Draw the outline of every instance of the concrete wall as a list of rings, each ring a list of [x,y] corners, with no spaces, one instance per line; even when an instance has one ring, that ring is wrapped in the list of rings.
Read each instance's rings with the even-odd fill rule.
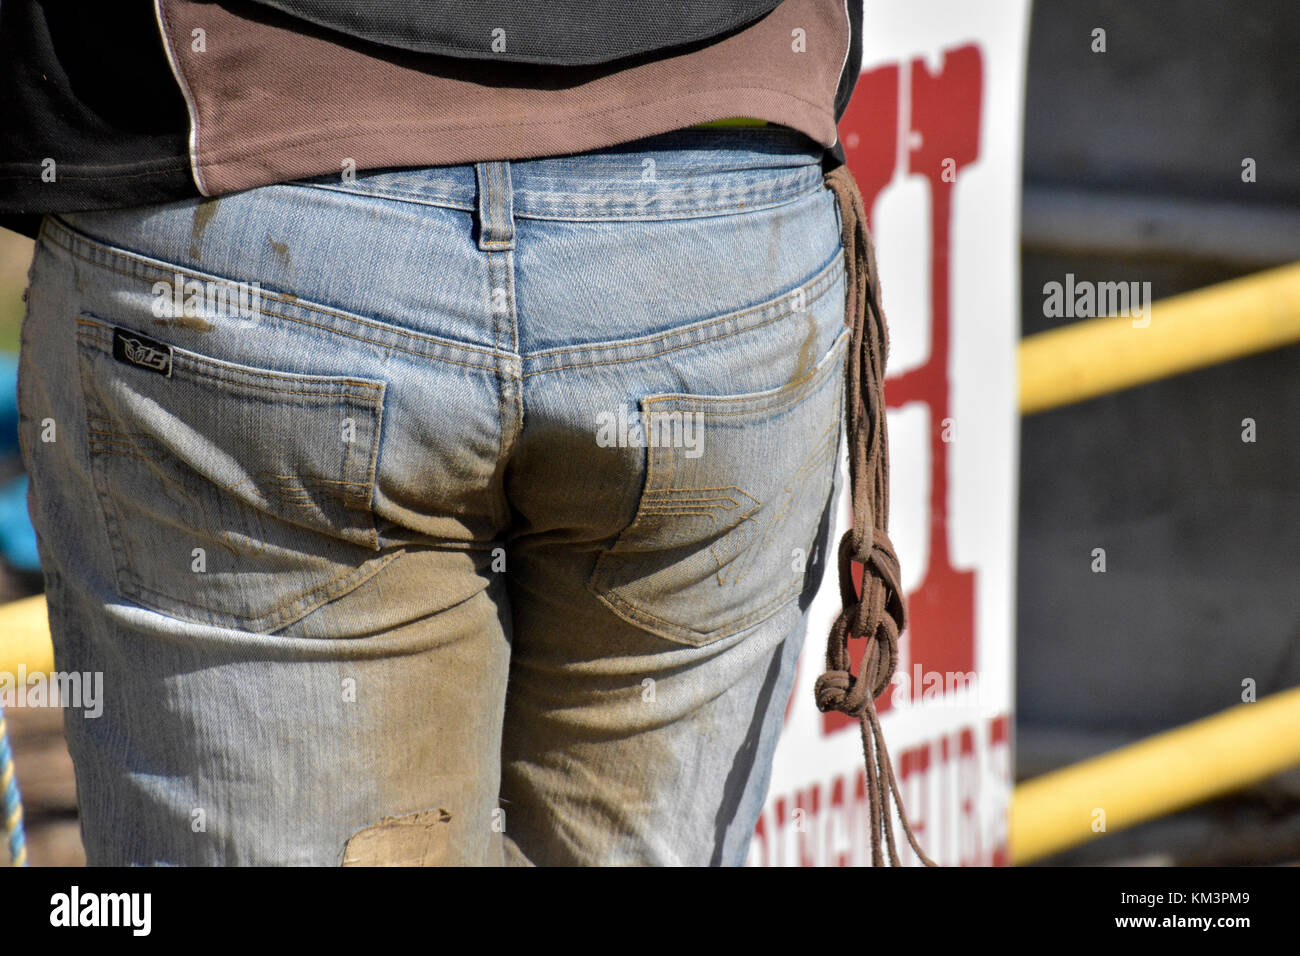
[[[1292,347],[1025,419],[1022,429],[1018,593],[1018,770],[1030,772],[1224,708],[1240,700],[1243,678],[1254,678],[1261,696],[1300,680],[1300,350]],[[1041,0],[1035,6],[1030,40],[1025,148],[1024,334],[1073,320],[1044,318],[1042,284],[1071,272],[1079,279],[1151,281],[1155,299],[1300,257],[1300,3],[1184,0],[1141,3]],[[1241,182],[1242,158],[1256,159],[1257,183]],[[1091,551],[1106,548],[1107,573],[1091,572]],[[1241,420],[1255,418],[1259,440],[1243,444]],[[1090,51],[1095,27],[1106,29],[1107,53]]]

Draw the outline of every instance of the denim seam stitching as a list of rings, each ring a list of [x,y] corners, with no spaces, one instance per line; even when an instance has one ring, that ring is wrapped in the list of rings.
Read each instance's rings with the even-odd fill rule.
[[[655,626],[678,635],[681,641],[698,645],[692,639],[692,635],[699,635],[703,643],[709,643],[729,637],[753,624],[771,616],[768,612],[781,607],[797,596],[802,584],[794,583],[777,597],[742,617],[718,628],[707,631],[684,627],[679,623],[660,618],[635,606],[628,604],[626,600],[616,593],[597,593],[597,597],[606,603],[620,608],[626,617],[635,619],[639,623]]]
[[[757,330],[799,313],[793,309],[784,309],[763,320],[750,325],[711,334],[706,337],[650,352],[587,362],[572,362],[526,372],[520,377],[524,378],[577,368],[587,368],[650,360],[673,352],[723,340],[729,337]],[[731,313],[709,323],[714,324],[733,321],[746,313]],[[830,290],[825,289],[805,301],[810,305],[818,300]],[[584,350],[617,348],[628,346],[621,344],[617,345],[584,347]],[[675,330],[665,336],[688,334],[690,330]],[[744,312],[763,311],[772,307],[768,305]]]
[[[307,325],[329,333],[347,336],[385,348],[392,348],[421,357],[491,371],[499,355],[492,350],[442,339],[414,330],[409,330],[303,302],[295,297],[291,302],[286,294],[263,292],[263,296],[306,311],[329,316],[344,322],[369,328],[385,334],[427,343],[431,348],[486,356],[493,359],[493,364],[479,365],[454,359],[351,333],[280,312],[253,309],[259,314]],[[113,248],[83,236],[54,221],[53,217],[45,217],[46,226],[62,231],[68,238],[69,244],[65,245],[43,228],[42,236],[51,240],[58,248],[94,266],[145,282],[151,281],[148,277],[122,268],[109,261],[102,261],[73,246],[89,245],[96,254],[107,259],[126,260],[139,269],[158,270],[158,266],[131,253]],[[172,272],[196,278],[208,275],[184,266],[168,264]]]
[[[738,210],[761,211],[797,202],[808,194],[819,190],[821,182],[820,175],[804,184],[790,177],[791,183],[758,192],[746,201],[725,205],[699,205],[687,203],[652,210],[634,209],[612,210],[606,215],[585,212],[582,207],[595,205],[571,193],[534,193],[531,199],[525,193],[515,210],[515,218],[548,221],[658,221],[705,217]],[[472,213],[478,208],[476,203],[443,194],[430,197],[379,188],[345,188],[331,184],[293,182],[276,185],[329,190],[347,195],[364,196],[437,208],[453,209]],[[574,208],[568,211],[546,207],[567,204]],[[653,202],[659,204],[663,194],[657,194]],[[629,201],[624,197],[621,201],[625,206]],[[688,193],[684,189],[672,193]]]
[[[236,614],[203,606],[158,592],[142,583],[134,572],[127,568],[125,573],[133,586],[132,596],[148,598],[156,603],[202,612],[209,617],[208,625],[222,627],[221,620],[236,620],[244,627],[257,633],[269,634],[298,620],[327,603],[354,590],[400,556],[399,552],[377,557],[357,568],[347,570],[301,596],[288,598],[258,618],[244,618]],[[269,626],[269,630],[261,631],[257,628]]]
[[[786,177],[781,183],[749,183],[734,187],[711,186],[704,190],[693,188],[656,191],[652,199],[641,205],[670,204],[669,208],[655,210],[660,218],[698,218],[730,210],[768,208],[795,202],[822,188],[821,175],[797,173]],[[573,207],[630,204],[626,193],[589,194],[564,193],[533,190],[531,202],[524,201],[525,212],[518,214],[525,218],[572,220],[620,218],[646,220],[656,217],[623,212],[606,216],[588,215],[562,215],[558,210],[544,216],[545,206],[566,204]],[[743,201],[727,204],[703,204],[692,202],[691,198],[705,192],[744,192],[748,194]],[[543,209],[533,209],[534,204]]]
[[[563,346],[537,351],[529,355],[530,361],[572,353],[616,350],[650,344],[739,319],[753,313],[776,309],[781,310],[776,317],[783,317],[797,312],[787,306],[797,297],[793,290],[753,306],[697,321],[652,335],[630,340],[574,346]],[[843,268],[842,256],[838,253],[807,282],[800,284],[796,287],[813,295],[805,300],[809,303],[819,300],[840,278]]]
[[[385,384],[378,380],[367,381],[339,377],[336,383],[303,381],[292,374],[260,369],[225,369],[216,364],[220,361],[175,346],[171,347],[186,354],[179,355],[186,373],[225,385],[271,394],[283,394],[313,398],[337,399],[346,402],[354,399],[367,400],[366,395],[355,395],[355,389],[360,388],[372,392],[369,401],[378,404]],[[84,337],[102,353],[111,354],[106,335],[112,328],[99,321],[77,317],[76,322],[80,328],[95,330]],[[261,376],[288,384],[302,386],[287,389],[261,385],[249,380]],[[322,379],[329,376],[315,376]]]
[[[837,354],[850,335],[848,331],[842,331],[835,337],[822,361],[804,376],[768,393],[754,397],[742,396],[694,396],[678,394],[651,395],[642,400],[645,405],[667,403],[674,409],[695,411],[709,419],[736,417],[765,412],[775,415],[784,412],[800,399],[825,387],[827,378],[842,365],[843,356]],[[713,410],[707,406],[725,406],[722,410]]]
[[[355,196],[377,198],[437,208],[448,208],[466,212],[474,212],[478,205],[470,200],[462,200],[450,195],[436,193],[429,196],[385,189],[381,187],[345,187],[328,183],[322,183],[303,181],[293,181],[274,185],[278,186],[309,189],[322,189]]]

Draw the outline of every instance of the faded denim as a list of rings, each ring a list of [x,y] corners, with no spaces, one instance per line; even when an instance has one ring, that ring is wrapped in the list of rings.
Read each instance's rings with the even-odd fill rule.
[[[822,184],[819,147],[790,130],[691,130],[575,157],[376,173],[271,186],[208,201],[46,218],[33,265],[20,368],[21,433],[47,586],[58,669],[104,673],[103,716],[65,715],[90,864],[740,864],[762,803],[804,633],[806,609],[821,577],[836,487],[846,339],[844,270],[836,200]],[[159,306],[159,284],[256,282],[245,316],[207,300],[187,313]]]

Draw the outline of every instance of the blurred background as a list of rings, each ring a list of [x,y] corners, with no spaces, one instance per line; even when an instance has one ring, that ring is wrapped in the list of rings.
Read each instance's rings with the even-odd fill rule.
[[[1024,418],[1021,437],[1015,758],[1017,780],[1028,779],[1240,703],[1244,680],[1253,680],[1259,698],[1300,683],[1300,345],[1292,345]],[[1167,0],[1156,5],[1080,0],[1034,5],[1031,24],[1025,115],[1022,241],[1022,333],[1027,336],[1075,320],[1044,317],[1043,285],[1072,273],[1077,280],[1150,282],[1155,300],[1300,260],[1300,78],[1295,51],[1300,40],[1300,5],[1276,0]],[[1268,864],[1300,862],[1300,771],[1293,771],[1225,797],[1040,860],[1039,864]],[[12,388],[31,241],[0,231],[0,602],[39,591],[17,446]],[[30,858],[34,865],[81,862],[72,777],[57,710],[10,708],[9,718],[26,810]],[[1079,574],[1080,556],[1105,546],[1110,574]],[[1104,57],[1079,41],[1099,26],[1108,32]],[[1256,420],[1257,441],[1241,441],[1244,418]],[[1255,160],[1255,182],[1241,179],[1245,158]]]
[[[1300,347],[1293,345],[1022,419],[1019,499],[1016,774],[1021,780],[1240,703],[1244,678],[1254,679],[1259,697],[1300,684]],[[1146,4],[1089,1],[1035,4],[1032,14],[1026,101],[1022,230],[1022,335],[1075,321],[1043,317],[1043,284],[1073,272],[1077,279],[1150,281],[1155,300],[1300,259],[1300,78],[1295,50],[1300,37],[1300,5],[1262,0],[1220,5],[1192,0]],[[1300,860],[1300,774],[1291,773],[1221,801],[1109,836],[1046,862],[1266,863]],[[1109,574],[1079,574],[1079,556],[1105,546]],[[1076,41],[1100,25],[1108,30],[1105,56]],[[1257,442],[1242,442],[1244,418],[1257,421]],[[1256,182],[1241,181],[1244,158],[1256,160]]]

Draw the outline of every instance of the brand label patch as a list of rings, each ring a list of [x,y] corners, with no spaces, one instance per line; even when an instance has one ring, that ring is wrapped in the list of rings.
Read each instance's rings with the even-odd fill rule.
[[[114,359],[170,378],[172,370],[173,354],[172,347],[129,330],[114,328],[113,333],[112,348]]]

